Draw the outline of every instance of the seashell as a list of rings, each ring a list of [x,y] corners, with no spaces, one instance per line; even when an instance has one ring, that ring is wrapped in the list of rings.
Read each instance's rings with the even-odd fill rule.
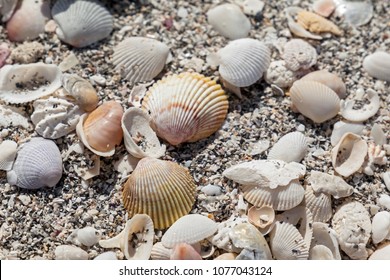
[[[250,21],[241,10],[240,7],[234,4],[222,4],[210,9],[207,13],[207,19],[209,24],[220,34],[228,39],[233,40],[247,37],[251,28],[251,24]]]
[[[104,240],[99,240],[99,245],[104,248],[120,248],[123,253],[128,260],[148,260],[150,256],[153,245],[154,235],[154,229],[153,222],[149,216],[145,214],[137,214],[127,221],[124,229],[119,234],[112,238]]]
[[[273,222],[275,218],[275,213],[273,208],[268,206],[259,207],[253,206],[248,210],[247,217],[248,215],[248,221],[257,227],[261,228],[265,228],[273,223]]]
[[[44,187],[53,187],[60,181],[62,174],[62,161],[61,154],[56,144],[52,141],[40,137],[36,137],[27,142],[20,147],[19,146],[17,154],[12,170],[7,172],[7,177],[9,184],[16,185],[21,188],[30,189],[36,189]]]
[[[389,171],[382,173],[381,176],[385,185],[388,191],[389,190],[390,192],[390,171]]]
[[[339,245],[337,240],[335,231],[333,229],[329,228],[329,225],[325,223],[318,222],[314,222],[313,225],[313,238],[311,243],[310,258],[313,259],[312,253],[311,251],[314,247],[319,246],[325,246],[331,253],[331,259],[338,260],[342,259],[341,258],[339,250]]]
[[[35,64],[17,65],[6,65],[0,69],[0,99],[10,103],[26,103],[47,95],[51,94],[61,86],[60,76],[61,78],[61,72],[57,66],[55,65],[40,63],[33,63]]]
[[[314,33],[320,33],[329,32],[335,35],[341,35],[342,31],[332,22],[314,13],[307,11],[303,10],[297,13],[297,20],[298,24],[299,24],[307,30]]]
[[[237,255],[238,254],[232,253],[224,253],[220,255],[213,260],[235,260]]]
[[[220,186],[208,184],[208,185],[205,186],[201,188],[201,192],[208,196],[218,196],[222,194],[222,190]]]
[[[371,0],[361,0],[357,1],[353,0],[333,0],[336,5],[336,15],[344,18],[344,20],[353,26],[357,27],[365,24],[369,22],[373,15],[373,5]]]
[[[173,250],[172,248],[167,248],[162,245],[162,242],[157,242],[153,245],[151,253],[151,259],[154,260],[169,260]]]
[[[380,51],[378,51],[364,58],[363,63],[363,67],[366,72],[372,77],[385,81],[390,82],[390,78],[388,73],[390,72],[390,54],[386,52]]]
[[[109,251],[107,252],[105,252],[100,254],[93,259],[95,260],[118,260],[118,259],[115,252]]]
[[[361,203],[354,201],[352,202],[345,203],[338,208],[332,219],[332,226],[336,233],[340,248],[352,259],[367,259],[368,254],[366,246],[371,234],[371,223],[369,213]]]
[[[332,14],[336,7],[334,0],[317,0],[312,4],[312,8],[314,12],[324,17],[328,17]]]
[[[381,247],[375,251],[374,252],[369,258],[369,260],[390,260],[390,244],[384,245],[386,246]]]
[[[363,121],[367,120],[378,112],[380,105],[380,101],[379,96],[376,92],[371,89],[367,89],[367,97],[370,103],[365,105],[360,109],[353,109],[355,104],[355,100],[341,100],[340,105],[340,114],[346,119],[350,121],[357,122]]]
[[[121,143],[123,136],[121,125],[121,121],[123,113],[123,108],[117,101],[109,101],[105,102],[90,113],[82,115],[76,127],[76,131],[78,136],[85,146],[94,153],[100,156],[108,157],[111,156],[115,153],[115,146]]]
[[[287,68],[293,71],[303,70],[308,69],[315,65],[317,61],[317,53],[315,48],[305,41],[301,39],[293,39],[285,44],[283,54],[282,52],[282,57],[286,63]]]
[[[270,245],[273,257],[279,260],[307,260],[309,256],[309,249],[305,241],[302,236],[296,228],[296,227],[288,223],[276,222],[274,227],[270,234]]]
[[[113,61],[116,70],[120,71],[122,76],[132,84],[140,82],[150,81],[156,77],[163,69],[169,56],[169,47],[165,44],[154,39],[143,37],[130,37],[121,42],[114,48]]]
[[[138,158],[149,157],[159,158],[165,155],[166,147],[165,145],[161,145],[156,134],[150,126],[150,116],[140,108],[131,107],[125,111],[122,118],[121,125],[123,130],[124,140],[125,145],[128,152],[132,155]]]
[[[310,249],[309,252],[309,260],[334,260],[332,253],[330,249],[323,245],[316,245]]]
[[[367,153],[368,149],[367,143],[359,136],[355,134],[351,133],[345,133],[336,146],[332,149],[331,154],[332,165],[337,173],[345,177],[347,177],[358,171],[363,164]]]
[[[376,214],[373,218],[372,223],[372,240],[374,244],[380,243],[381,242],[385,239],[390,239],[390,212],[385,211],[381,211]]]
[[[5,63],[6,65],[6,61],[11,52],[6,43],[1,43],[0,46],[0,69]]]
[[[343,135],[349,132],[357,135],[361,135],[363,132],[365,126],[361,123],[357,123],[346,121],[339,121],[334,124],[334,126],[331,137],[331,142],[332,146],[336,146],[339,142]]]
[[[302,77],[301,80],[303,81],[307,80],[308,81],[315,81],[321,83],[330,88],[338,95],[340,99],[342,99],[346,97],[346,87],[344,82],[336,75],[325,70],[319,70],[310,73]]]
[[[294,35],[305,38],[317,40],[321,40],[323,38],[322,37],[311,33],[306,30],[302,25],[295,22],[294,17],[300,12],[304,10],[298,7],[289,7],[285,9],[285,11],[288,25],[290,30]]]
[[[341,177],[336,176],[321,172],[312,170],[309,177],[308,176],[308,181],[313,189],[314,193],[323,193],[331,195],[337,199],[350,196],[353,192],[353,187],[345,182]]]
[[[16,127],[20,126],[30,130],[32,129],[32,125],[29,122],[28,117],[25,111],[20,108],[0,104],[0,127],[10,127],[8,126]]]
[[[164,78],[152,86],[146,94],[142,103],[142,109],[148,112],[151,116],[151,126],[156,132],[158,136],[164,139],[174,146],[184,142],[193,142],[208,137],[219,129],[226,117],[228,106],[227,95],[216,82],[197,73],[183,73],[178,75],[172,75]]]
[[[375,145],[374,143],[370,143],[368,146],[368,150],[367,155],[369,156],[365,158],[365,162],[363,163],[362,168],[363,172],[368,175],[373,176],[376,168],[375,165],[384,165],[387,163],[387,159],[385,150],[383,150],[381,145]]]
[[[0,15],[2,16],[1,21],[3,22],[7,22],[14,12],[18,3],[18,0],[0,0]]]
[[[161,241],[163,245],[168,248],[172,248],[176,245],[180,243],[194,244],[213,235],[217,230],[217,225],[214,221],[210,219],[205,216],[198,214],[190,214],[181,217],[175,222],[172,225],[165,233],[162,237]]]
[[[88,81],[74,74],[62,74],[61,80],[63,87],[69,95],[70,95],[75,99],[75,103],[81,107],[84,110],[88,112],[92,111],[97,107],[99,100],[96,90],[93,87]]]
[[[185,243],[180,243],[176,245],[175,245],[173,249],[172,253],[170,257],[170,260],[202,260],[202,258],[200,254],[190,245]]]
[[[89,247],[94,245],[99,241],[101,237],[101,233],[99,231],[92,227],[88,226],[81,229],[77,230],[77,239],[81,244]]]
[[[263,1],[259,0],[243,0],[245,1],[240,1],[240,3],[236,3],[242,8],[244,13],[248,15],[255,16],[259,13],[261,13],[265,5],[265,4]]]
[[[380,194],[379,199],[377,199],[377,204],[380,206],[384,207],[386,209],[390,210],[390,196],[386,194]]]
[[[375,123],[372,127],[370,134],[371,137],[373,138],[375,145],[381,145],[381,146],[385,145],[387,141],[387,137],[381,125],[377,123]]]
[[[278,140],[271,149],[268,154],[267,160],[282,160],[288,163],[293,161],[300,162],[304,157],[307,151],[308,147],[306,138],[303,133],[296,131],[297,132],[292,132],[285,135]]]
[[[4,140],[4,141],[0,143],[0,170],[9,171],[11,170],[16,156],[17,150],[17,143],[13,141],[9,140]]]
[[[188,213],[191,209],[195,200],[195,184],[194,180],[187,170],[176,163],[147,157],[140,160],[137,166],[124,185],[123,194],[124,205],[128,212],[130,217],[138,213],[144,213],[149,215],[152,219],[156,229],[164,229],[170,226],[177,220]]]
[[[314,193],[312,187],[310,186],[306,186],[305,195],[305,206],[309,209],[312,214],[314,223],[315,222],[321,222],[325,223],[325,222],[329,221],[333,214],[332,209],[332,202],[331,197],[329,194],[321,193]]]
[[[51,12],[54,20],[58,26],[56,32],[59,39],[77,48],[81,48],[106,38],[111,32],[113,28],[113,20],[108,10],[97,0],[78,0],[59,0],[53,5]]]
[[[328,87],[320,83],[313,81],[305,81],[297,80],[293,85],[290,90],[291,99],[293,104],[298,110],[300,113],[314,121],[316,123],[321,123],[326,121],[332,118],[337,115],[340,109],[340,99],[334,91]]]
[[[15,65],[15,63],[24,64],[34,63],[37,62],[42,57],[45,51],[45,47],[41,44],[35,41],[31,42],[25,42],[14,49],[12,51],[10,58]]]
[[[77,247],[72,245],[61,245],[56,247],[55,252],[55,259],[58,260],[88,260],[88,253],[80,248]]]
[[[287,88],[291,87],[293,83],[307,73],[308,70],[305,70],[293,71],[287,68],[286,63],[284,60],[280,60],[276,61],[272,61],[269,66],[264,76],[264,78],[267,83],[275,85],[281,88]]]

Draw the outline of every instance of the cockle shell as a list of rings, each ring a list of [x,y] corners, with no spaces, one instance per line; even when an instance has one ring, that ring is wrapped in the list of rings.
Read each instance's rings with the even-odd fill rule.
[[[300,113],[317,123],[321,123],[326,121],[332,118],[337,115],[340,109],[340,99],[334,91],[328,87],[318,82],[312,81],[307,81],[297,80],[293,85],[290,90],[291,98],[293,105],[298,109]]]
[[[58,26],[56,32],[59,39],[77,48],[82,48],[105,38],[110,34],[113,28],[113,20],[108,10],[97,0],[58,0],[54,5],[51,12],[54,20]]]
[[[106,157],[112,156],[115,152],[115,146],[121,143],[123,136],[121,125],[121,121],[123,113],[123,109],[119,102],[113,101],[105,102],[89,114],[85,114],[81,116],[76,128],[77,135],[86,147],[93,152],[98,155]]]
[[[333,229],[330,228],[328,224],[319,222],[314,222],[312,226],[313,226],[313,238],[311,244],[311,249],[312,249],[316,246],[317,246],[321,245],[326,247],[331,252],[332,258],[336,260],[340,260],[341,258],[339,250],[339,245],[337,240],[336,233]],[[312,256],[312,252],[310,252],[311,258]]]
[[[264,228],[272,224],[275,218],[275,212],[273,208],[269,206],[264,206],[260,207],[252,206],[248,211],[247,215],[248,217],[249,222],[256,226],[260,228]]]
[[[353,192],[353,187],[345,182],[342,178],[337,176],[313,170],[312,170],[307,180],[311,185],[314,192],[319,193],[324,193],[332,195],[333,197],[337,199],[342,197],[346,197],[350,196]]]
[[[374,252],[369,258],[369,260],[390,260],[390,244],[388,244],[384,246],[379,248],[375,251]]]
[[[378,112],[380,105],[380,101],[378,93],[371,89],[367,89],[367,97],[370,103],[365,105],[360,109],[353,109],[355,104],[355,100],[341,100],[340,105],[340,112],[343,117],[349,121],[358,122],[367,120]]]
[[[40,137],[36,137],[27,142],[20,147],[19,147],[15,161],[11,171],[8,171],[7,176],[8,182],[12,185],[16,185],[21,188],[32,189],[36,189],[44,187],[53,187],[60,181],[62,174],[62,161],[61,154],[56,144],[52,141]]]
[[[287,68],[293,71],[303,70],[308,69],[315,65],[317,62],[317,53],[315,48],[305,41],[301,39],[293,39],[285,44],[283,54],[282,52],[282,57],[286,63]]]
[[[210,9],[207,13],[207,19],[209,24],[219,33],[223,36],[229,39],[233,40],[242,38],[247,37],[249,32],[251,28],[251,24],[249,19],[244,15],[239,6],[232,4],[222,4]]]
[[[40,63],[33,63],[35,64],[17,65],[6,65],[0,69],[0,99],[10,103],[26,103],[47,95],[51,94],[61,86],[60,76],[61,78],[61,72],[57,66],[55,65]]]
[[[336,146],[331,150],[331,156],[332,164],[337,173],[345,177],[347,177],[358,171],[363,164],[368,151],[368,147],[366,142],[359,136],[355,134],[351,133],[345,133]]]
[[[124,229],[119,234],[112,238],[104,240],[99,240],[99,245],[104,248],[120,248],[123,253],[128,260],[148,260],[150,256],[153,245],[154,235],[154,227],[153,222],[149,216],[145,214],[137,214],[127,221]]]
[[[338,95],[340,99],[342,99],[346,97],[346,87],[344,82],[336,75],[325,70],[319,70],[310,73],[302,77],[301,80],[306,80],[315,81],[323,84],[332,89]]]
[[[122,76],[132,84],[139,82],[149,81],[155,78],[163,69],[167,61],[169,54],[169,47],[165,44],[154,39],[143,37],[130,37],[121,42],[114,48],[113,63],[115,65],[115,69],[120,71]]]
[[[332,146],[336,146],[344,134],[349,132],[357,135],[361,135],[363,131],[365,126],[361,123],[358,123],[346,121],[339,121],[334,124],[334,125],[331,137],[331,142]]]
[[[11,170],[16,156],[17,150],[17,143],[11,140],[4,140],[4,141],[0,143],[0,170],[8,171]]]
[[[190,245],[186,243],[180,243],[176,245],[175,245],[173,249],[172,253],[170,256],[170,260],[202,260],[202,258],[200,254]]]
[[[307,140],[303,133],[299,132],[292,132],[285,135],[278,140],[271,149],[268,154],[267,160],[282,160],[286,162],[299,162],[303,159],[306,154],[308,146]]]
[[[151,117],[151,126],[156,132],[158,136],[164,139],[174,146],[184,142],[193,142],[208,137],[219,129],[226,117],[228,106],[227,95],[215,81],[196,73],[180,73],[182,74],[168,76],[153,85],[146,94],[142,103],[142,109],[149,113]]]
[[[385,239],[390,239],[390,212],[386,211],[381,211],[376,214],[375,215],[372,220],[372,240],[374,244],[380,243],[381,242]]]
[[[156,229],[164,229],[170,226],[177,220],[188,213],[191,209],[195,200],[195,183],[188,170],[173,162],[160,160],[153,158],[147,157],[140,160],[136,168],[125,183],[123,191],[123,200],[125,208],[127,209],[130,217],[138,213],[144,213],[149,215],[152,219]]]
[[[333,0],[336,5],[336,9],[335,14],[340,17],[344,18],[344,21],[356,27],[363,25],[369,22],[372,18],[374,9],[373,8],[373,3],[369,0],[358,0],[360,1],[352,0]]]
[[[317,0],[312,4],[312,8],[314,12],[324,17],[328,17],[332,14],[336,7],[334,0]]]
[[[302,25],[297,23],[294,19],[294,17],[296,17],[299,12],[303,11],[303,9],[296,7],[292,6],[294,7],[287,7],[285,11],[287,19],[288,26],[291,32],[295,35],[300,37],[312,39],[316,40],[320,40],[323,38],[322,37],[311,33],[305,29]]]
[[[0,15],[2,16],[1,21],[4,22],[8,21],[9,19],[12,15],[18,3],[18,0],[0,0]]]
[[[314,223],[315,222],[327,222],[331,218],[333,214],[332,209],[332,200],[330,195],[329,194],[321,193],[314,193],[312,187],[309,185],[306,186],[304,204],[309,209],[312,214]]]
[[[58,260],[88,260],[88,253],[80,248],[77,247],[72,245],[61,245],[56,247],[55,252],[55,259]]]
[[[297,22],[303,27],[311,32],[318,33],[329,32],[334,34],[335,35],[341,35],[342,31],[332,22],[314,13],[307,11],[303,10],[297,13]]]

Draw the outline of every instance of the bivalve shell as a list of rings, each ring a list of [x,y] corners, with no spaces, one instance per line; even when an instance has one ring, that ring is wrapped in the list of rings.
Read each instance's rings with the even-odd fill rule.
[[[309,252],[309,260],[334,260],[333,255],[330,249],[327,247],[323,245],[316,245],[312,247]]]
[[[109,251],[107,252],[105,252],[100,254],[93,259],[95,260],[118,260],[118,259],[115,252]]]
[[[18,0],[0,0],[0,9],[1,21],[4,22],[8,21],[8,20],[12,15],[18,3]]]
[[[313,238],[311,244],[311,249],[312,249],[317,246],[321,245],[326,247],[331,252],[332,258],[332,259],[339,260],[341,259],[339,248],[339,244],[337,240],[336,233],[333,229],[330,228],[328,224],[319,222],[314,222],[313,225]],[[312,252],[310,252],[310,255],[312,255]]]
[[[371,0],[362,0],[358,1],[352,0],[333,0],[336,5],[336,10],[335,14],[340,17],[344,18],[344,21],[355,27],[361,26],[368,23],[371,19],[374,11],[373,4]]]
[[[58,260],[88,260],[88,253],[80,248],[70,245],[61,245],[55,248],[55,259]]]
[[[286,63],[287,68],[293,71],[303,70],[308,69],[315,65],[317,61],[317,53],[315,48],[305,41],[301,39],[293,39],[285,44],[283,53],[282,57]]]
[[[0,145],[0,170],[8,171],[12,169],[13,164],[17,153],[17,143],[13,141],[9,140],[4,140]]]
[[[349,121],[358,122],[367,120],[378,112],[380,105],[380,101],[378,93],[371,89],[367,89],[367,97],[369,101],[369,104],[365,104],[362,108],[358,109],[353,109],[355,104],[355,100],[341,100],[340,105],[340,112],[343,117]]]
[[[173,250],[172,248],[167,248],[162,245],[162,242],[157,242],[153,245],[151,253],[151,259],[154,260],[169,260]]]
[[[381,211],[376,214],[373,218],[372,223],[372,239],[375,245],[376,244],[381,242],[385,239],[390,239],[390,212],[386,211]]]
[[[282,160],[286,162],[299,162],[303,159],[306,154],[308,146],[307,140],[303,133],[299,132],[292,132],[285,135],[278,140],[271,149],[268,154],[267,160]]]
[[[371,76],[378,79],[385,81],[390,82],[390,54],[386,52],[380,51],[378,51],[364,58],[363,63],[363,67],[366,72]]]
[[[369,258],[369,260],[390,260],[390,244],[388,244],[384,246],[377,249]]]
[[[332,14],[336,7],[334,0],[317,0],[312,4],[312,8],[314,12],[324,17],[328,17]]]
[[[325,70],[319,70],[310,73],[302,77],[301,80],[306,80],[315,81],[321,83],[330,88],[335,92],[336,92],[340,99],[345,98],[346,96],[346,88],[345,83],[341,80],[339,76],[336,75]]]
[[[361,135],[363,131],[365,126],[361,123],[358,123],[346,121],[339,121],[334,124],[334,125],[331,137],[331,142],[332,146],[336,146],[337,145],[344,134],[349,132],[357,135]]]
[[[305,195],[305,203],[306,207],[310,210],[313,216],[313,221],[316,222],[325,222],[329,221],[333,214],[332,209],[332,200],[330,195],[329,194],[321,193],[314,193],[312,187],[310,186],[306,186]]]

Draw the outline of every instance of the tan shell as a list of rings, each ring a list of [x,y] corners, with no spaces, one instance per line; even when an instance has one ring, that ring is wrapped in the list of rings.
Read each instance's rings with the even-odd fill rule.
[[[164,229],[170,226],[181,217],[190,212],[195,200],[195,183],[188,170],[173,162],[165,161],[147,157],[140,160],[137,166],[124,185],[123,194],[123,199],[124,205],[128,212],[130,217],[138,213],[148,214],[152,219],[156,229]]]
[[[340,99],[345,98],[346,96],[346,88],[345,84],[340,78],[340,77],[335,74],[329,72],[325,70],[319,70],[310,73],[302,77],[301,80],[306,80],[315,81],[323,84],[330,88],[335,92],[336,92]]]
[[[8,171],[11,170],[17,153],[17,143],[13,141],[9,140],[4,140],[4,141],[0,143],[0,170]]]
[[[381,211],[376,214],[375,215],[372,220],[372,241],[376,244],[381,242],[386,239],[390,239],[390,212],[386,211]]]
[[[248,217],[249,222],[256,226],[260,228],[265,228],[271,224],[272,224],[275,218],[275,212],[273,208],[269,206],[264,206],[260,207],[252,206],[248,211],[247,215]]]
[[[314,222],[313,225],[313,238],[311,244],[311,249],[317,246],[321,245],[326,247],[331,253],[332,259],[338,260],[342,259],[341,258],[339,250],[339,245],[337,240],[335,231],[329,227],[329,225],[325,223],[318,222]],[[310,256],[312,257],[312,252],[310,252]]]
[[[313,170],[312,170],[308,179],[307,179],[313,189],[314,192],[318,193],[318,192],[332,195],[333,197],[337,199],[342,197],[346,197],[350,196],[353,192],[353,187],[345,182],[342,178],[337,176]]]
[[[195,73],[183,73],[176,75],[172,75],[164,78],[153,85],[146,94],[142,103],[142,109],[151,114],[151,125],[159,137],[163,138],[173,145],[177,145],[184,142],[193,142],[208,137],[219,129],[226,117],[228,106],[227,95],[215,81],[202,75]]]
[[[306,207],[310,210],[313,216],[313,221],[316,222],[325,222],[329,221],[333,214],[332,209],[332,200],[330,195],[323,193],[314,193],[312,187],[310,186],[306,186],[305,195],[305,203]]]
[[[269,152],[267,159],[282,160],[288,163],[293,161],[300,162],[305,156],[307,152],[308,146],[307,140],[303,133],[297,131],[295,132],[288,133],[279,139],[274,145]]]
[[[311,32],[318,33],[329,32],[334,34],[335,35],[340,35],[343,33],[342,32],[335,24],[328,20],[314,13],[308,11],[302,10],[297,15],[297,20],[300,25]]]

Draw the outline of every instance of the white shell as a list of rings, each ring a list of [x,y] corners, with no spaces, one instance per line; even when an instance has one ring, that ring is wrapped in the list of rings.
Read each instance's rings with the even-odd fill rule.
[[[19,108],[6,105],[0,104],[0,127],[8,127],[10,126],[15,127],[19,126],[23,127],[27,129],[32,129],[32,125],[29,122],[28,117],[26,113],[22,108]]]
[[[275,212],[273,208],[269,206],[265,206],[259,207],[254,206],[250,207],[247,214],[249,222],[257,227],[261,228],[263,229],[272,224],[275,218]]]
[[[323,245],[314,245],[309,251],[309,260],[334,260],[331,250],[327,247]]]
[[[336,5],[336,9],[335,14],[340,17],[341,17],[348,23],[355,27],[361,26],[367,23],[371,20],[374,11],[373,7],[373,3],[369,0],[361,0],[357,1],[353,0],[333,0]]]
[[[0,170],[4,170],[7,171],[11,170],[16,156],[17,150],[17,143],[13,141],[9,140],[4,140],[0,145]]]
[[[387,138],[386,134],[383,130],[382,126],[380,124],[376,123],[372,126],[372,128],[370,134],[371,137],[373,138],[375,145],[382,145],[386,144],[387,140]]]
[[[312,226],[313,226],[313,237],[311,245],[311,248],[314,248],[315,246],[322,245],[329,249],[332,255],[332,259],[338,260],[342,259],[341,258],[339,250],[339,245],[337,239],[336,234],[334,230],[330,228],[328,224],[319,222],[314,222]]]
[[[0,0],[0,15],[3,17],[1,18],[2,22],[4,22],[8,21],[8,20],[12,15],[18,3],[18,0]]]
[[[315,48],[305,41],[301,39],[293,39],[285,44],[283,53],[282,57],[286,63],[287,68],[293,71],[297,71],[303,69],[308,69],[315,65],[317,61],[317,53]]]
[[[344,82],[336,75],[325,70],[319,70],[310,73],[302,77],[301,80],[309,80],[319,82],[327,86],[337,93],[337,94],[340,98],[341,99],[346,97],[346,87]]]
[[[312,189],[310,185],[306,186],[305,195],[305,203],[306,207],[310,210],[313,216],[313,221],[316,222],[325,222],[329,221],[333,214],[332,209],[332,200],[330,195],[322,193],[319,193],[315,194]]]
[[[299,132],[292,132],[285,135],[278,140],[271,149],[268,154],[267,160],[282,160],[286,162],[299,162],[305,157],[307,150],[308,146],[306,138],[303,133]]]
[[[369,260],[390,260],[390,244],[388,244],[376,250],[369,258]]]
[[[263,1],[259,0],[240,0],[242,1],[238,1],[240,3],[236,3],[243,9],[243,11],[245,14],[254,16],[262,12],[263,9],[265,4]]]
[[[340,105],[340,112],[343,117],[349,121],[358,122],[367,120],[378,112],[380,105],[380,101],[378,93],[371,89],[367,89],[367,96],[370,103],[365,105],[360,109],[353,109],[355,104],[355,100],[341,100]]]
[[[363,63],[363,68],[367,71],[369,75],[375,78],[389,82],[390,82],[390,54],[386,52],[380,51],[378,51],[364,58]]]
[[[293,105],[298,109],[300,113],[317,123],[321,123],[326,121],[332,118],[337,115],[340,109],[340,99],[334,91],[328,87],[318,82],[312,81],[307,81],[297,80],[293,85],[290,90],[291,97]]]
[[[139,82],[149,81],[155,78],[163,69],[167,61],[169,54],[169,47],[165,44],[154,39],[143,37],[132,37],[126,39],[118,44],[114,49],[113,60],[113,64],[115,65],[115,69],[121,72],[121,76],[127,80],[132,84]]]
[[[372,240],[374,244],[380,243],[381,242],[385,239],[389,239],[390,237],[390,212],[386,211],[381,211],[376,214],[373,218],[372,223]]]
[[[162,242],[158,242],[153,245],[151,253],[151,259],[154,260],[169,260],[173,250],[172,248],[167,248],[162,245]]]
[[[81,229],[77,230],[77,238],[80,243],[86,246],[90,246],[89,247],[94,245],[99,241],[101,237],[101,233],[99,231],[92,227],[88,226]]]
[[[229,39],[233,40],[241,38],[247,37],[251,27],[251,24],[248,18],[244,15],[239,6],[232,4],[221,4],[211,9],[207,12],[207,16],[208,22],[215,30],[223,36]]]
[[[56,247],[55,252],[55,259],[58,260],[88,260],[88,253],[80,248],[70,245],[61,245]]]
[[[307,73],[308,70],[293,71],[287,68],[286,63],[284,60],[278,60],[276,61],[272,61],[269,66],[264,76],[264,78],[267,83],[275,85],[281,88],[287,88],[291,87],[293,83]]]
[[[93,259],[95,260],[116,260],[118,259],[115,252],[109,251],[107,252],[105,252],[100,254]]]
[[[313,189],[314,192],[318,193],[318,192],[332,195],[336,199],[349,196],[353,193],[353,187],[345,182],[342,178],[337,176],[313,170],[312,170],[308,179],[307,179]]]
[[[378,205],[383,207],[389,210],[390,210],[390,196],[386,194],[380,194],[380,196],[378,200],[377,198],[377,203]]]
[[[0,99],[10,103],[26,103],[47,95],[51,94],[59,88],[61,87],[61,72],[56,65],[40,63],[33,63],[35,64],[15,65],[6,65],[0,69]]]
[[[109,35],[113,28],[113,21],[112,17],[108,11],[99,1],[95,0],[88,1],[84,0],[58,0],[54,5],[52,9],[52,16],[58,26],[56,33],[61,40],[75,47],[80,48],[84,47],[103,39]]]
[[[365,126],[361,123],[357,123],[345,121],[339,121],[334,124],[334,125],[331,137],[331,142],[332,146],[336,146],[337,144],[345,133],[349,132],[357,135],[361,135],[363,132]]]

